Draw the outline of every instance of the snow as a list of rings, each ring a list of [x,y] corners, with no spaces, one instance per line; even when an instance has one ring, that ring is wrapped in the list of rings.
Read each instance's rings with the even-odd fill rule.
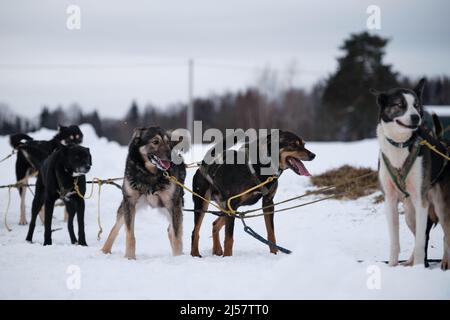
[[[121,200],[121,193],[115,187],[105,186],[101,196],[101,215],[104,232],[101,241],[97,241],[97,191],[86,203],[86,234],[89,247],[71,246],[63,220],[63,209],[56,208],[53,226],[65,228],[53,234],[53,246],[43,247],[43,227],[39,222],[36,228],[33,245],[25,242],[27,226],[19,226],[19,198],[16,190],[12,190],[12,199],[8,220],[13,229],[10,233],[0,224],[0,299],[191,299],[378,299],[450,299],[450,271],[444,273],[436,264],[429,269],[421,267],[389,267],[378,261],[387,259],[389,246],[385,219],[380,205],[373,205],[373,195],[355,201],[343,200],[329,200],[276,215],[275,221],[278,244],[294,251],[291,255],[271,255],[267,247],[244,233],[240,222],[236,221],[234,251],[234,256],[225,258],[212,256],[211,224],[214,217],[206,216],[201,231],[200,248],[203,258],[192,258],[189,254],[193,217],[187,211],[184,216],[184,255],[172,258],[167,233],[167,219],[155,210],[148,209],[138,212],[136,224],[137,260],[132,262],[124,258],[124,231],[119,236],[110,255],[104,255],[100,250],[115,219],[115,213]],[[307,147],[317,155],[316,159],[306,165],[313,175],[344,164],[376,168],[378,148],[375,139],[349,143],[308,143]],[[87,178],[102,177],[120,177],[123,173],[127,149],[105,139],[96,137],[91,126],[82,125],[86,146],[90,147],[93,158],[93,167]],[[280,186],[275,200],[279,201],[312,189],[308,178],[286,171],[280,179]],[[401,258],[408,259],[413,247],[413,238],[401,216]],[[430,257],[440,259],[442,254],[442,230],[436,226],[431,235]],[[1,184],[14,182],[14,159],[0,163]],[[264,236],[265,230],[263,218],[249,220],[249,225]],[[201,159],[203,148],[194,145],[185,162]],[[10,153],[7,137],[0,137],[0,156]],[[49,130],[41,130],[30,135],[40,139],[50,138],[55,133]],[[0,189],[0,211],[6,206],[7,189]],[[193,208],[191,195],[185,194],[185,208]],[[186,184],[191,185],[194,169],[189,169]],[[26,207],[29,212],[32,196],[28,194]],[[79,271],[79,286],[73,285],[78,273],[72,270]]]

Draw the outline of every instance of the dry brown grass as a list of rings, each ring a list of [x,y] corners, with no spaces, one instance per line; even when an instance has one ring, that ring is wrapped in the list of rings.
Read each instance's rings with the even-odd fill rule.
[[[337,199],[355,199],[369,195],[379,190],[377,174],[373,169],[362,167],[358,168],[347,165],[345,165],[338,168],[327,171],[319,175],[311,177],[311,181],[313,185],[319,188],[328,187],[328,186],[337,185],[337,187],[330,190],[326,190],[320,193],[327,195],[338,194]]]

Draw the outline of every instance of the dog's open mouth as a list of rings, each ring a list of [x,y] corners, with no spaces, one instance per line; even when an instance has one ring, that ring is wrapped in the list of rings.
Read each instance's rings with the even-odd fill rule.
[[[311,176],[311,175],[302,162],[302,161],[294,157],[289,156],[289,157],[286,158],[286,161],[289,167],[290,168],[297,174],[303,176]]]
[[[395,120],[397,124],[401,126],[409,129],[415,130],[419,127],[416,125],[407,125],[400,121],[400,120],[397,119]]]
[[[150,157],[150,161],[159,169],[164,171],[168,170],[171,166],[171,162],[168,160],[163,160],[156,156],[155,155],[151,155]]]

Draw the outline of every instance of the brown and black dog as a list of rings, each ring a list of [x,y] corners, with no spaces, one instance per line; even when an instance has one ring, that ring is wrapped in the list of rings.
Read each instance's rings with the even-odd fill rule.
[[[245,147],[238,151],[230,150],[223,153],[223,164],[206,164],[205,160],[195,174],[193,180],[193,190],[205,198],[215,200],[222,208],[226,208],[228,199],[247,190],[261,182],[265,181],[270,175],[261,175],[261,169],[265,166],[258,156],[256,161],[252,161],[252,165],[248,163],[240,164],[228,164],[226,158],[231,157],[238,158],[238,152],[246,152]],[[291,168],[297,175],[310,176],[302,161],[312,161],[316,155],[306,149],[304,141],[293,133],[285,131],[279,131],[279,140],[278,157],[279,169],[271,176],[278,176],[286,169]],[[261,197],[268,240],[275,244],[274,222],[273,207],[266,208],[272,204],[278,184],[276,179],[265,186],[265,191],[261,188],[231,201],[231,207],[235,210],[241,206],[255,204]],[[213,255],[231,256],[233,246],[234,216],[223,216],[216,219],[213,223],[212,233],[213,241]],[[193,196],[195,210],[194,219],[194,228],[192,233],[191,256],[201,257],[199,250],[199,232],[205,212],[208,208],[208,203],[200,198]],[[225,238],[223,251],[220,242],[219,232],[225,225]],[[274,247],[270,247],[270,252],[276,254],[278,250]],[[269,138],[265,143],[269,144]]]
[[[159,208],[169,219],[168,235],[172,249],[173,255],[181,255],[182,251],[183,189],[166,178],[163,173],[167,172],[183,184],[185,182],[186,170],[184,163],[174,164],[171,159],[172,144],[170,140],[170,134],[158,127],[136,128],[130,143],[128,155],[126,162],[125,175],[123,186],[123,199],[117,213],[117,219],[102,249],[103,253],[111,253],[112,246],[123,224],[126,224],[126,249],[125,256],[129,259],[135,259],[135,242],[134,229],[136,206],[141,199],[152,207]]]

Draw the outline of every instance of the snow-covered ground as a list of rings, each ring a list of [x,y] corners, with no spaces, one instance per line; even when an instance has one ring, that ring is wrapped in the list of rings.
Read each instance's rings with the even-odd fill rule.
[[[388,238],[386,224],[380,205],[373,205],[373,195],[356,201],[330,200],[276,215],[275,220],[278,244],[293,250],[291,255],[270,255],[267,247],[244,233],[238,220],[235,231],[234,256],[226,258],[212,256],[211,224],[214,218],[209,215],[205,218],[201,232],[200,248],[203,258],[192,258],[189,254],[193,218],[189,212],[184,214],[184,256],[172,257],[166,231],[167,219],[155,210],[147,209],[138,213],[136,223],[137,261],[129,261],[124,258],[124,234],[123,229],[110,255],[104,255],[100,249],[115,219],[115,213],[121,199],[121,193],[115,187],[107,186],[102,189],[101,212],[104,231],[101,241],[97,241],[97,195],[86,202],[86,231],[89,247],[71,246],[63,220],[62,208],[56,208],[53,226],[65,228],[53,234],[53,246],[43,247],[43,226],[38,222],[33,244],[25,242],[27,226],[19,226],[19,197],[16,190],[12,190],[12,200],[8,220],[13,229],[10,233],[0,224],[0,299],[106,299],[113,298],[136,299],[300,299],[309,298],[339,299],[354,298],[358,299],[405,298],[450,299],[450,271],[442,272],[437,265],[428,270],[421,267],[390,267],[376,261],[388,258]],[[317,158],[307,165],[313,175],[331,168],[346,164],[376,167],[378,148],[375,139],[352,143],[309,143],[308,148],[317,154]],[[86,146],[90,147],[93,158],[93,167],[87,178],[122,176],[126,155],[126,148],[96,137],[90,126],[82,126]],[[282,175],[276,201],[300,194],[312,188],[309,179],[287,171]],[[401,218],[401,258],[407,258],[412,251],[413,239]],[[438,226],[432,233],[430,257],[440,259],[442,255],[442,231]],[[1,185],[14,182],[14,158],[0,164]],[[248,221],[254,229],[265,236],[263,218]],[[0,158],[11,151],[6,137],[0,137]],[[40,139],[49,138],[55,133],[46,129],[31,135]],[[201,148],[196,147],[186,161],[200,160],[202,156]],[[0,211],[6,206],[7,189],[0,189]],[[191,195],[185,194],[185,207],[193,207]],[[186,184],[191,185],[194,169],[189,169]],[[28,194],[27,202],[28,220],[32,195]],[[80,281],[77,287],[77,274]]]

